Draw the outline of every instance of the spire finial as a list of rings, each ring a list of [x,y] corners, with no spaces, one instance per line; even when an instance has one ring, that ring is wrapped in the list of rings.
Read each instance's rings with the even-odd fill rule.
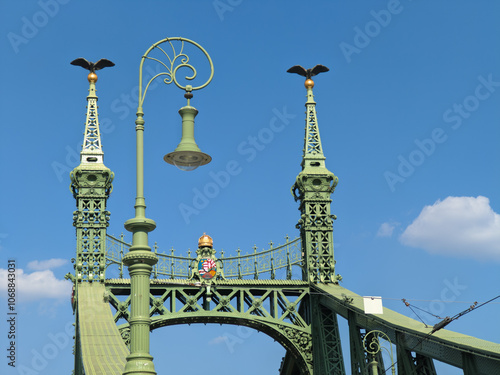
[[[98,78],[97,74],[94,72],[90,72],[87,77],[88,81],[92,84],[93,83],[95,84],[97,82]]]
[[[81,165],[103,164],[103,155],[101,143],[97,107],[97,98],[95,84],[98,78],[95,71],[116,65],[108,59],[101,59],[95,63],[89,61],[83,58],[77,58],[70,63],[73,65],[80,66],[89,71],[87,78],[90,84],[89,93],[87,100],[87,113],[83,147],[80,156]]]
[[[296,65],[287,70],[287,72],[291,73],[295,73],[300,75],[306,77],[305,86],[308,89],[312,89],[314,86],[314,82],[311,78],[311,77],[323,72],[328,72],[329,70],[330,69],[323,65],[317,65],[310,69],[306,69],[299,65]]]
[[[314,81],[310,78],[323,72],[328,72],[330,69],[323,65],[317,65],[310,69],[306,69],[299,65],[295,65],[286,71],[290,73],[295,73],[305,77],[306,78],[305,85],[307,90],[306,113],[306,133],[304,143],[304,150],[302,164],[303,170],[312,166],[314,166],[316,170],[318,166],[326,169],[324,162],[325,158],[323,154],[316,114],[314,97],[312,89],[314,86]]]

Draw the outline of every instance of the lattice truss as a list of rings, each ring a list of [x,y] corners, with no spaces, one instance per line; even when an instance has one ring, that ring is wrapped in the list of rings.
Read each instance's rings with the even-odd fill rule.
[[[332,374],[345,375],[345,371],[340,338],[339,328],[336,314],[330,310],[319,304],[315,303],[312,308],[313,322],[313,336],[315,373],[324,374]]]
[[[328,282],[335,281],[334,276],[333,241],[333,220],[330,211],[330,199],[319,201],[311,201],[306,198],[303,203],[302,212],[303,212],[302,219],[300,223],[301,235],[304,239],[303,242],[305,261],[307,265],[307,277],[312,282]]]
[[[160,280],[156,282],[152,280],[151,286],[150,305],[151,329],[175,324],[198,323],[224,323],[244,325],[260,330],[274,338],[286,348],[290,350],[303,359],[302,364],[307,374],[312,365],[312,339],[310,318],[304,310],[299,307],[302,303],[307,304],[309,294],[307,285],[297,286],[297,282],[290,282],[286,285],[271,285],[267,284],[250,286],[250,281],[246,281],[244,287],[232,284],[223,285],[217,284],[210,287],[191,285],[163,285],[169,280]],[[118,280],[108,280],[107,284],[109,289],[108,298],[115,311],[114,317],[125,341],[129,340],[130,296],[130,288],[121,286],[124,281]]]
[[[77,279],[91,281],[95,279],[103,281],[105,268],[105,241],[103,240],[106,236],[106,227],[108,226],[109,214],[105,209],[105,199],[94,199],[88,198],[86,199],[78,199],[78,209],[74,214],[74,224],[77,229],[77,242],[78,246],[77,253],[77,257],[75,266]]]
[[[397,367],[398,373],[408,375],[436,375],[437,373],[432,359],[428,357],[421,355],[417,353],[413,353],[405,349],[401,346],[402,347],[398,347],[397,354]]]
[[[265,318],[266,321],[273,320],[277,323],[287,325],[295,328],[306,329],[310,326],[304,315],[300,313],[298,308],[300,303],[305,300],[308,293],[307,287],[297,287],[289,286],[285,289],[281,287],[247,287],[213,285],[209,291],[205,286],[188,285],[170,286],[162,286],[152,281],[150,299],[152,323],[152,329],[167,325],[169,319],[181,314],[184,319],[189,319],[188,313],[192,313],[193,317],[198,313],[214,312],[228,314],[241,314],[253,318]],[[122,318],[128,321],[129,315],[130,296],[126,293],[123,294],[129,296],[121,302],[117,296],[122,294],[117,285],[111,289],[109,301],[116,310],[114,317],[116,323]],[[114,281],[109,280],[108,285]]]
[[[73,224],[76,228],[77,242],[76,259],[74,259],[75,274],[77,281],[97,281],[104,282],[105,277],[106,259],[106,229],[109,224],[109,217],[110,213],[106,209],[106,202],[112,188],[113,173],[107,169],[93,170],[88,170],[77,168],[70,173],[71,181],[71,188],[76,201],[77,209],[73,214]]]
[[[97,106],[97,98],[89,98],[87,108],[87,119],[84,138],[83,151],[90,151],[94,152],[98,151],[102,151],[98,119]]]
[[[304,151],[306,155],[323,155],[322,147],[320,137],[317,121],[315,106],[314,104],[307,104],[307,110],[306,133]]]

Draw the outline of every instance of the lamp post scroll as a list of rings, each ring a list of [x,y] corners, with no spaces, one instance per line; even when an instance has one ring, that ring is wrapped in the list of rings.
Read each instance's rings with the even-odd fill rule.
[[[369,366],[372,375],[378,375],[378,368],[379,364],[376,359],[377,355],[382,351],[380,350],[386,350],[390,357],[391,362],[391,366],[390,366],[392,374],[395,375],[396,373],[394,360],[393,358],[392,343],[389,337],[384,332],[377,330],[371,330],[373,331],[367,332],[363,340],[363,345],[367,353],[371,356],[371,361],[369,362]],[[389,344],[389,349],[381,345],[379,338],[386,340]],[[388,370],[385,370],[384,372],[384,373]]]
[[[198,111],[190,105],[190,100],[193,96],[192,91],[204,88],[211,82],[214,72],[212,60],[206,51],[198,43],[179,37],[162,39],[151,46],[142,57],[139,70],[139,82],[138,107],[136,115],[136,169],[137,179],[136,184],[135,217],[125,222],[125,228],[132,233],[132,244],[129,253],[123,257],[123,262],[128,268],[131,281],[131,312],[129,321],[130,327],[130,354],[127,358],[124,374],[144,375],[156,374],[153,363],[153,358],[149,353],[149,336],[151,320],[149,314],[150,288],[150,280],[152,269],[158,260],[156,255],[148,245],[148,233],[157,228],[154,220],[147,218],[145,212],[146,208],[144,194],[144,144],[143,137],[144,131],[143,106],[146,94],[151,83],[161,76],[165,84],[173,83],[179,88],[185,91],[187,105],[179,110],[182,120],[182,139],[175,151],[166,155],[163,160],[183,170],[192,170],[211,161],[211,157],[201,152],[194,140],[194,119]],[[185,76],[185,80],[194,80],[197,75],[196,69],[190,64],[188,55],[184,51],[185,43],[193,45],[201,50],[208,60],[210,67],[209,79],[201,85],[194,87],[190,85],[181,85],[178,81],[176,75],[180,68],[185,67],[192,71],[192,76]],[[144,87],[143,82],[143,65],[146,60],[152,60],[162,65],[166,69],[152,77]],[[149,55],[153,50],[158,50],[162,56],[166,57],[167,62]],[[164,50],[163,44],[171,46],[173,58]],[[181,42],[180,50],[176,51],[173,42]]]

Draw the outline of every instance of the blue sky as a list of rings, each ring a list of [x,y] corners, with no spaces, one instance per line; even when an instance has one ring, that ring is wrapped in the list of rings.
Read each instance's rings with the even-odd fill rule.
[[[411,316],[401,297],[439,316],[453,316],[475,301],[480,303],[498,295],[500,253],[499,142],[500,97],[499,2],[490,1],[318,1],[312,2],[227,0],[163,3],[158,1],[84,2],[74,0],[4,1],[0,5],[3,88],[0,95],[2,114],[1,172],[3,177],[0,224],[0,302],[6,311],[6,259],[15,258],[19,276],[18,364],[25,372],[8,368],[3,358],[0,367],[9,374],[69,374],[72,368],[70,287],[62,276],[71,271],[76,242],[71,216],[76,206],[69,190],[69,171],[77,165],[83,136],[88,85],[85,71],[68,63],[78,57],[111,59],[117,66],[101,71],[97,85],[105,165],[115,172],[114,189],[108,203],[111,214],[110,234],[124,233],[123,222],[132,217],[135,192],[135,96],[140,58],[150,45],[165,37],[182,36],[199,42],[212,56],[216,76],[208,87],[195,93],[192,103],[200,112],[196,120],[196,143],[214,159],[209,165],[190,173],[179,171],[161,159],[180,142],[180,118],[176,111],[185,103],[181,90],[161,84],[149,92],[144,108],[146,125],[146,199],[148,216],[158,223],[149,240],[163,249],[195,250],[198,237],[205,232],[213,237],[215,249],[234,254],[238,247],[245,251],[298,235],[295,225],[300,216],[289,190],[300,170],[303,136],[305,92],[302,77],[285,73],[290,66],[324,64],[332,70],[317,77],[314,91],[327,167],[340,178],[333,198],[335,257],[343,286],[361,295],[382,295],[384,306]],[[198,373],[182,359],[187,354],[221,365],[220,374],[276,373],[285,350],[261,333],[231,326],[193,326],[162,328],[151,334],[157,372]],[[499,343],[499,303],[491,303],[449,324],[449,329]],[[206,205],[195,207],[193,201],[233,160],[240,168]],[[262,138],[276,115],[286,126],[266,140]],[[1,319],[2,348],[6,346],[7,319]],[[442,374],[458,374],[457,370],[442,365]],[[191,216],[181,213],[186,205],[197,209]],[[252,136],[260,140],[258,147],[250,143]],[[425,317],[430,325],[436,322],[430,315]]]

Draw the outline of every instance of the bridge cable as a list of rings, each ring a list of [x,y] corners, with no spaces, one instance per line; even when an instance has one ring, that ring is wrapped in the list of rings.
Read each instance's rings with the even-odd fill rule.
[[[427,328],[428,326],[427,325],[419,315],[415,312],[410,304],[404,299],[402,299],[403,303],[412,310],[412,311],[419,319],[425,326]],[[416,305],[415,308],[417,308]]]
[[[455,320],[466,314],[495,300],[500,298],[500,295],[499,295],[479,305],[476,301],[467,309],[459,313],[452,317],[446,317],[440,322],[434,325],[432,331],[420,339],[409,351],[411,352],[420,344],[434,333],[439,330],[443,328],[454,320]],[[391,366],[386,369],[383,373],[384,374],[390,369],[394,367],[398,361],[396,360]]]
[[[418,307],[414,305],[413,304],[413,308],[417,309],[428,314],[433,316],[439,319],[444,319],[444,318],[434,314],[424,309]],[[411,310],[418,316],[414,310],[412,308],[412,304],[411,306],[409,302],[407,302],[407,300],[403,298],[402,301],[405,305],[405,306],[410,307]]]

